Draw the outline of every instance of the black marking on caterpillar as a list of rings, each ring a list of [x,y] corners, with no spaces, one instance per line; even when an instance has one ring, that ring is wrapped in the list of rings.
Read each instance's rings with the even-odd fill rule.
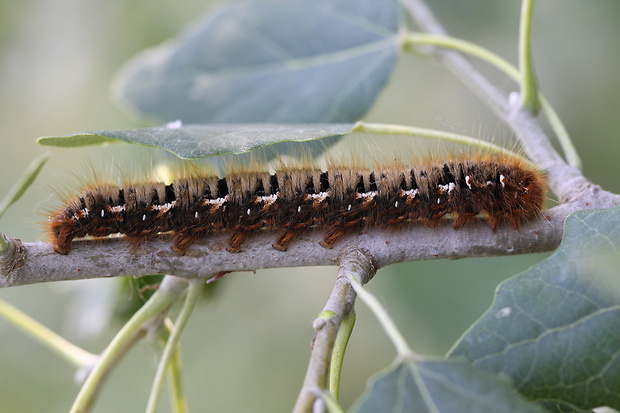
[[[216,232],[227,232],[227,251],[238,252],[249,237],[258,231],[269,230],[277,233],[272,247],[283,252],[299,234],[312,229],[325,230],[321,246],[331,248],[345,235],[372,226],[395,227],[418,221],[434,226],[449,218],[453,219],[453,228],[458,229],[475,219],[485,219],[493,231],[506,222],[518,230],[522,223],[539,215],[545,199],[545,183],[542,175],[519,158],[488,155],[440,162],[423,163],[407,168],[397,161],[389,167],[355,170],[338,166],[322,172],[319,168],[282,168],[274,173],[232,173],[224,178],[202,173],[191,174],[174,180],[169,186],[162,183],[132,183],[121,187],[108,184],[88,187],[66,203],[65,207],[50,216],[47,226],[55,251],[64,254],[70,253],[72,239],[84,237],[103,237],[113,234],[120,234],[135,242],[142,242],[158,234],[171,232],[175,235],[171,249],[182,255],[195,240],[205,238]]]

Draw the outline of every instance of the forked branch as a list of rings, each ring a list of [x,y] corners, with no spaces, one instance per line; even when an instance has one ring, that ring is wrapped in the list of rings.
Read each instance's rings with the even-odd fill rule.
[[[302,413],[312,411],[322,411],[311,408],[316,403],[322,403],[321,395],[328,390],[328,377],[332,360],[332,352],[341,324],[346,317],[354,311],[354,305],[357,296],[348,278],[353,277],[362,285],[368,282],[374,275],[377,269],[373,258],[368,252],[360,248],[350,247],[342,251],[340,258],[340,266],[336,283],[328,301],[322,311],[313,324],[316,333],[313,342],[310,360],[305,379],[294,409],[293,413]]]

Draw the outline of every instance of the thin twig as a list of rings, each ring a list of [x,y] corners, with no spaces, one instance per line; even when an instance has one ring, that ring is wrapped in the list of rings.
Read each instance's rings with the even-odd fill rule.
[[[168,378],[168,392],[170,405],[172,413],[187,413],[188,411],[187,401],[183,392],[181,376],[182,368],[182,360],[180,348],[178,344],[172,353],[168,368],[167,374]],[[159,330],[159,334],[158,341],[163,348],[165,346],[174,328],[173,323],[169,317],[165,317]]]
[[[537,82],[533,65],[531,49],[531,30],[534,4],[535,0],[522,0],[522,5],[520,22],[519,45],[519,62],[521,77],[521,106],[525,109],[530,111],[535,114],[539,113],[540,105]]]
[[[545,133],[538,117],[519,105],[519,99],[509,99],[479,72],[459,53],[450,50],[436,49],[431,52],[467,86],[501,119],[513,130],[519,139],[526,154],[541,168],[546,171],[549,185],[562,204],[572,210],[591,208],[607,208],[618,204],[618,196],[605,191],[585,178],[577,166],[568,165],[556,151]],[[446,31],[423,0],[402,0],[412,19],[419,28],[429,33],[446,36]],[[562,227],[555,236],[561,237]]]
[[[419,46],[433,46],[450,49],[461,52],[480,59],[494,66],[513,79],[517,82],[521,81],[521,75],[519,71],[507,61],[499,56],[477,45],[462,39],[441,35],[413,33],[406,36],[404,40],[404,45],[408,48]],[[570,137],[566,129],[559,116],[555,110],[543,95],[540,92],[538,98],[550,125],[554,133],[560,144],[569,164],[579,169],[582,169],[582,162]]]
[[[0,300],[0,316],[11,323],[20,330],[29,335],[38,341],[43,345],[53,351],[78,368],[90,368],[96,363],[98,356],[88,352],[66,340],[21,311],[3,300]]]
[[[342,252],[339,271],[335,286],[323,310],[312,325],[316,331],[309,363],[304,382],[293,411],[295,413],[303,413],[310,412],[315,401],[321,400],[322,395],[328,388],[328,377],[332,352],[339,328],[343,318],[353,311],[356,295],[351,285],[348,277],[352,276],[356,278],[359,283],[364,284],[371,279],[376,271],[376,266],[373,259],[367,252],[357,248],[349,248]]]
[[[459,53],[451,50],[441,49],[433,49],[432,54],[449,69],[468,87],[501,119],[514,131],[521,142],[524,150],[535,163],[548,172],[550,186],[561,200],[581,189],[587,190],[588,182],[583,176],[578,168],[567,165],[558,153],[554,149],[540,124],[539,119],[532,115],[528,110],[522,109],[518,103],[510,100],[477,70]],[[430,9],[423,0],[402,0],[412,19],[419,28],[431,34],[446,35],[446,31],[435,17]],[[570,182],[569,186],[564,184]]]
[[[369,307],[376,317],[393,344],[397,352],[397,357],[400,359],[413,359],[418,357],[409,346],[385,308],[380,303],[376,297],[364,289],[362,285],[357,280],[355,276],[352,273],[349,277],[352,286],[355,290],[357,294],[365,303]]]
[[[187,402],[181,384],[181,370],[182,372],[181,353],[178,344],[177,347],[173,352],[168,371],[169,381],[168,379],[169,391],[169,396],[172,413],[188,413],[188,407]]]
[[[158,290],[132,317],[117,334],[102,354],[98,362],[90,373],[74,402],[70,413],[84,413],[88,412],[104,380],[110,371],[128,350],[145,335],[155,318],[165,313],[173,303],[177,301],[184,293],[187,287],[187,281],[174,277],[166,276],[162,282]]]
[[[180,338],[185,326],[199,299],[205,281],[198,280],[190,280],[188,291],[184,304],[171,333],[167,340],[165,348],[160,360],[154,380],[146,410],[147,413],[155,413],[156,411],[163,386],[166,372],[177,349]]]

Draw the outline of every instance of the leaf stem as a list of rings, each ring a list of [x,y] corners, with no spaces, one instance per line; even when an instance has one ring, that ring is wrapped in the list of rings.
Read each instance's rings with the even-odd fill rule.
[[[332,394],[331,393],[326,391],[322,393],[322,398],[329,413],[345,413],[345,411],[342,407],[338,402],[337,397],[336,397]]]
[[[149,327],[148,323],[153,321],[156,317],[166,312],[172,304],[182,296],[187,288],[188,281],[172,276],[166,276],[163,280],[158,291],[144,304],[120,330],[101,355],[99,361],[87,378],[73,404],[70,413],[84,413],[88,412],[103,381],[115,364],[138,340],[145,335]]]
[[[158,403],[163,387],[166,372],[169,368],[172,359],[178,349],[178,343],[182,333],[200,297],[204,281],[200,279],[193,279],[188,282],[189,286],[186,298],[180,313],[168,339],[156,372],[146,410],[147,413],[154,413],[157,411]]]
[[[173,413],[187,413],[188,409],[186,400],[184,396],[181,384],[181,370],[182,372],[181,354],[179,346],[177,345],[171,358],[168,368],[170,392],[169,390],[171,408]]]
[[[351,285],[355,290],[357,294],[373,312],[377,318],[395,347],[399,359],[416,359],[418,356],[413,352],[389,315],[374,295],[365,290],[359,281],[353,275],[348,275]]]
[[[404,37],[404,41],[403,46],[407,49],[415,50],[416,46],[432,46],[455,50],[475,57],[490,64],[517,81],[519,80],[519,72],[514,66],[504,59],[491,51],[471,42],[462,39],[449,36],[420,33],[411,33]]]
[[[16,327],[59,355],[77,368],[88,368],[96,363],[98,356],[88,352],[66,340],[7,302],[0,300],[0,315]]]
[[[422,45],[439,47],[458,51],[480,59],[494,66],[517,82],[522,84],[522,77],[520,71],[506,60],[492,52],[473,43],[461,39],[448,36],[419,33],[412,33],[405,37],[404,47],[409,48]],[[563,123],[555,110],[544,96],[538,92],[538,98],[541,106],[560,144],[569,164],[580,169],[582,168],[582,162]]]
[[[344,355],[355,324],[356,316],[354,309],[345,315],[339,327],[331,357],[329,376],[329,391],[335,399],[339,398],[340,381],[344,359]]]
[[[532,60],[531,45],[531,34],[534,0],[523,0],[521,11],[519,41],[519,62],[521,78],[521,106],[529,110],[536,115],[540,110],[540,103],[538,95],[538,88]]]
[[[357,132],[362,132],[378,134],[416,136],[426,138],[435,139],[462,144],[479,148],[493,152],[509,156],[522,158],[528,162],[523,156],[500,146],[475,138],[464,135],[429,129],[410,126],[390,124],[368,123],[359,120],[352,131]]]

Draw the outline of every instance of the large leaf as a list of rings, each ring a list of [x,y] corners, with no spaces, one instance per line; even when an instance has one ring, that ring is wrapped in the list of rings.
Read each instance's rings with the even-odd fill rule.
[[[600,211],[578,211],[567,219],[564,238],[560,247],[551,257],[525,272],[501,284],[491,307],[457,343],[450,356],[467,359],[477,367],[508,376],[522,393],[533,399],[551,399],[567,401],[582,410],[604,405],[616,408],[620,406],[620,208]]]
[[[115,94],[123,105],[158,123],[180,120],[186,123],[257,123],[352,122],[360,119],[369,109],[392,72],[399,47],[399,6],[396,0],[254,0],[221,9],[175,39],[139,55],[122,70],[115,83]]]
[[[528,401],[511,387],[507,382],[491,374],[474,368],[467,364],[453,361],[421,360],[423,361],[411,361],[393,366],[372,379],[366,392],[352,410],[353,413],[373,413],[380,412],[403,413],[413,412],[420,413],[452,413],[457,412],[470,413],[496,413],[500,412],[523,413],[542,413],[546,410],[533,403]]]
[[[224,154],[236,154],[248,152],[254,149],[280,142],[302,142],[337,136],[353,132],[355,124],[291,124],[283,125],[261,124],[233,124],[228,125],[193,125],[156,128],[147,128],[90,132],[72,135],[56,137],[44,137],[37,140],[40,145],[71,147],[100,144],[100,143],[118,141],[159,147],[171,152],[184,159],[195,159]],[[285,148],[280,148],[278,152],[283,153]]]
[[[573,406],[569,404],[556,401],[542,401],[538,403],[545,408],[549,413],[597,413],[593,410],[584,410],[578,409]],[[606,413],[611,413],[610,411]]]

